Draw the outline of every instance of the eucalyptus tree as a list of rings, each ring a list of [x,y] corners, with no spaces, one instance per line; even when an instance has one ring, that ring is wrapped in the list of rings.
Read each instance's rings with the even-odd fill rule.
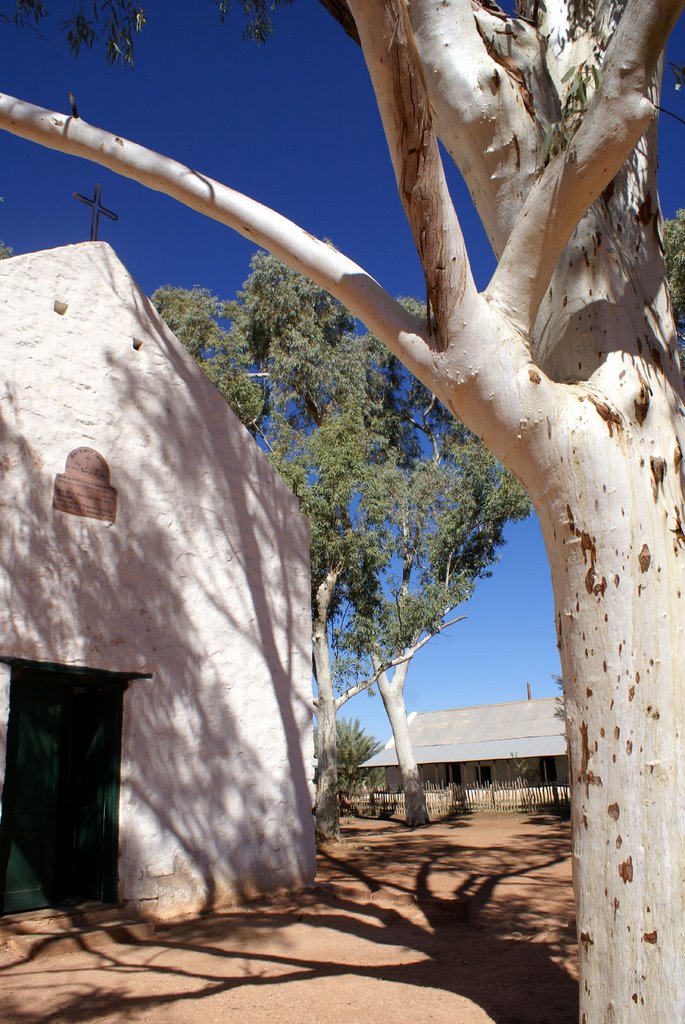
[[[339,834],[336,714],[349,699],[377,682],[396,743],[406,806],[406,823],[412,827],[428,821],[423,788],[409,739],[403,695],[409,664],[418,650],[455,621],[448,613],[469,595],[496,557],[506,522],[528,514],[529,504],[519,484],[404,366],[371,335],[358,336],[349,312],[326,293],[271,256],[260,254],[253,261],[251,274],[237,303],[227,304],[233,350],[251,353],[268,388],[260,431],[274,465],[296,493],[311,525],[313,653],[316,694],[318,775],[316,813],[318,834],[326,838]],[[404,308],[418,309],[418,303],[403,299]],[[369,670],[362,681],[357,673],[366,666]]]
[[[672,301],[673,313],[682,357],[682,348],[685,343],[685,209],[679,209],[675,218],[664,222],[664,232],[665,261]]]
[[[657,187],[656,121],[664,47],[684,0],[517,0],[513,15],[489,0],[322,0],[360,44],[377,102],[401,198],[426,277],[428,315],[420,320],[395,301],[357,264],[272,211],[168,158],[84,122],[4,96],[0,97],[0,126],[25,138],[88,158],[171,196],[241,232],[335,294],[523,481],[539,514],[552,571],[571,760],[574,877],[580,956],[580,1015],[585,1024],[629,1020],[638,1023],[685,1020],[685,974],[679,922],[685,915],[685,846],[680,839],[685,797],[684,491],[685,399],[664,264]],[[499,262],[488,287],[478,292],[443,167],[443,153],[458,163]]]
[[[271,462],[299,498],[301,510],[309,518],[311,538],[313,672],[316,682],[317,749],[318,769],[316,808],[317,832],[326,839],[339,834],[334,668],[330,643],[333,625],[342,607],[368,608],[374,601],[381,569],[390,557],[387,491],[387,452],[395,426],[382,373],[375,364],[368,339],[359,335],[353,317],[337,300],[269,255],[259,252],[252,261],[250,275],[236,301],[222,302],[202,289],[160,288],[152,297],[160,313],[219,388],[235,412],[266,451]]]
[[[506,521],[527,514],[529,505],[520,486],[483,447],[372,335],[359,335],[353,318],[338,301],[273,257],[261,252],[252,261],[250,275],[236,301],[222,302],[204,289],[159,288],[152,297],[159,312],[208,374],[300,500],[311,529],[313,669],[317,688],[317,831],[325,839],[339,834],[336,713],[354,696],[377,682],[396,740],[409,826],[427,822],[424,793],[408,737],[403,691],[410,660],[433,636],[453,624],[447,613],[468,596],[495,559]]]
[[[529,515],[530,504],[519,482],[499,464],[477,438],[445,410],[441,403],[393,358],[387,368],[393,414],[402,430],[395,430],[396,444],[388,470],[387,517],[393,528],[389,538],[392,558],[383,568],[374,601],[356,605],[338,628],[337,648],[341,665],[349,675],[353,667],[356,677],[335,697],[338,711],[352,697],[376,684],[391,726],[405,800],[407,825],[414,827],[428,823],[425,795],[410,737],[404,694],[409,669],[416,654],[433,638],[464,618],[454,614],[457,607],[471,596],[478,581],[489,576],[504,540],[503,533],[506,523]],[[351,665],[346,665],[344,655],[351,656]]]

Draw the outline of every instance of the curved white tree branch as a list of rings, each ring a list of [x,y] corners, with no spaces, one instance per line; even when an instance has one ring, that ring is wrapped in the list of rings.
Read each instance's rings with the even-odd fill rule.
[[[452,625],[464,620],[468,617],[461,615],[445,622],[441,625],[440,629],[425,636],[415,644],[405,650],[395,658],[382,663],[378,658],[372,657],[372,661],[375,670],[372,676],[348,688],[335,699],[336,710],[340,709],[351,698],[375,685],[381,676],[391,669],[409,663],[418,652],[434,637]]]
[[[73,117],[45,109],[4,94],[0,94],[0,128],[50,148],[89,160],[173,198],[195,210],[230,227],[256,244],[267,249],[294,269],[304,274],[337,297],[418,375],[431,361],[435,346],[421,320],[410,313],[381,287],[366,271],[330,245],[316,238],[283,216],[252,199],[170,158]]]
[[[531,363],[525,340],[511,332],[507,319],[477,294],[471,278],[459,226],[452,209],[451,221],[460,255],[463,291],[458,286],[443,294],[450,350],[440,354],[423,321],[409,313],[357,264],[273,210],[172,159],[79,120],[0,93],[0,128],[50,148],[94,162],[168,196],[226,225],[265,248],[336,296],[380,338],[445,404],[486,441],[493,450],[514,472],[521,472],[513,457],[521,442],[518,424],[531,414],[531,401],[541,410],[541,390],[534,396],[519,388],[493,402],[503,380],[512,380]],[[429,229],[441,234],[442,224],[435,222]]]

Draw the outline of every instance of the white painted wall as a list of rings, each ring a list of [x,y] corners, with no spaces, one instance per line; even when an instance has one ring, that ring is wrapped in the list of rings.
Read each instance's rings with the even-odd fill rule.
[[[0,342],[4,354],[0,394],[0,655],[122,672],[151,672],[153,679],[133,682],[125,695],[120,826],[119,896],[157,914],[170,914],[220,903],[237,896],[310,882],[314,873],[312,800],[311,641],[307,523],[294,499],[227,405],[169,331],[106,243],[90,243],[0,261]],[[114,524],[60,513],[52,508],[54,475],[64,472],[66,455],[78,445],[94,448],[108,461],[119,510]],[[6,721],[6,705],[0,702],[1,729]]]

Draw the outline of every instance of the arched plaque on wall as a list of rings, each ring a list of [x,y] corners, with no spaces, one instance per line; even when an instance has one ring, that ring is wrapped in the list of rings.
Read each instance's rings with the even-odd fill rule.
[[[66,460],[64,473],[57,474],[55,478],[53,500],[53,509],[73,515],[106,521],[115,522],[117,510],[117,491],[110,484],[110,471],[106,460],[96,451],[88,447],[78,447],[69,453]]]

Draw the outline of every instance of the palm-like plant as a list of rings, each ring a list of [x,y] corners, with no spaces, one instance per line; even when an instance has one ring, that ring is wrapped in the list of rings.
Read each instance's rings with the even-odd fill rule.
[[[364,769],[359,767],[382,748],[382,743],[365,732],[358,719],[338,718],[336,724],[338,759],[338,786],[340,792],[349,794],[359,790],[364,782],[372,786],[381,785],[383,781],[383,769]]]

